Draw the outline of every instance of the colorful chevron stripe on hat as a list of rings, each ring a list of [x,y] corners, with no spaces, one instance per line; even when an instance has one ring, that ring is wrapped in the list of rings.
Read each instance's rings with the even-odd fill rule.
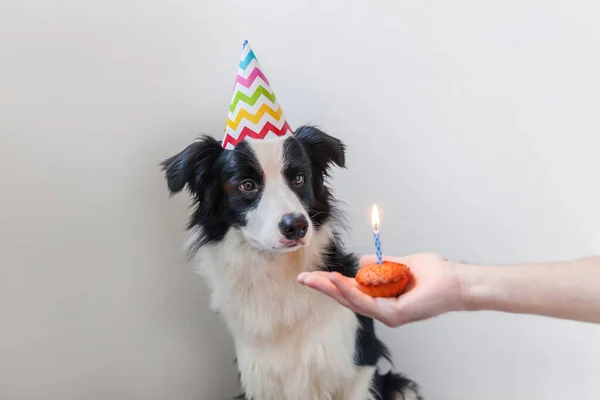
[[[266,140],[288,136],[293,136],[293,132],[286,120],[281,108],[271,87],[249,43],[245,41],[243,46],[225,130],[225,136],[221,145],[226,149],[232,149],[239,143],[247,138]]]

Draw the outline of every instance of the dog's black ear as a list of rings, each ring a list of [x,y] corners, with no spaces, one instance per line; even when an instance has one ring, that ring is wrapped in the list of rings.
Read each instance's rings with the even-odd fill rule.
[[[301,142],[307,151],[312,163],[317,166],[326,176],[328,170],[332,163],[340,167],[345,168],[345,152],[346,146],[338,139],[331,136],[314,126],[306,125],[298,128],[294,134],[297,140]]]
[[[191,193],[201,198],[211,194],[203,192],[210,192],[211,184],[216,178],[215,164],[221,154],[224,150],[219,142],[210,136],[202,136],[199,140],[189,145],[179,153],[167,159],[161,163],[162,169],[165,173],[167,184],[171,194],[177,193],[184,189],[186,185]]]

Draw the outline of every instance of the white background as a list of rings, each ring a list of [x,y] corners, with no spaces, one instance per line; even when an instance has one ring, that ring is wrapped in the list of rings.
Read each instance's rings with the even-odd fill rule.
[[[372,202],[380,204],[382,245],[387,255],[434,250],[452,259],[487,264],[558,260],[600,252],[600,144],[598,107],[600,103],[600,5],[592,1],[449,2],[317,1],[276,2],[131,0],[83,2],[72,0],[1,0],[0,5],[0,313],[0,399],[219,399],[236,393],[237,379],[230,340],[220,320],[207,309],[208,294],[202,280],[190,272],[182,247],[188,209],[185,195],[170,199],[157,163],[183,148],[201,132],[222,136],[242,41],[249,38],[292,125],[315,123],[348,144],[348,169],[335,174],[336,195],[348,204],[351,249],[360,252],[373,252],[368,213]],[[422,385],[428,400],[597,399],[600,388],[600,327],[536,317],[482,313],[448,315],[395,330],[378,328],[393,350],[397,365]]]

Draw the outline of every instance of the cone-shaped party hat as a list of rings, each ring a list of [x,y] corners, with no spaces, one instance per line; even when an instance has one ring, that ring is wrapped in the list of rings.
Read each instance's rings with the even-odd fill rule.
[[[287,136],[293,136],[293,132],[286,120],[281,107],[249,43],[245,41],[243,45],[227,121],[225,129],[225,136],[221,145],[226,149],[232,149],[239,143],[247,138],[266,140]]]

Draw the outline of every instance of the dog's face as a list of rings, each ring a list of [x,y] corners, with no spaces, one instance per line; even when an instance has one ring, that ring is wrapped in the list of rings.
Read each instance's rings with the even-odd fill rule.
[[[345,167],[344,146],[340,141],[313,127],[305,126],[296,130],[295,137],[271,141],[246,140],[237,145],[234,150],[224,150],[219,142],[209,137],[204,137],[163,163],[168,185],[173,194],[187,186],[195,201],[195,207],[188,228],[201,227],[201,235],[197,247],[222,239],[229,229],[238,229],[248,243],[261,250],[283,252],[295,250],[310,243],[313,234],[331,215],[330,194],[323,182],[332,163],[341,167]]]

